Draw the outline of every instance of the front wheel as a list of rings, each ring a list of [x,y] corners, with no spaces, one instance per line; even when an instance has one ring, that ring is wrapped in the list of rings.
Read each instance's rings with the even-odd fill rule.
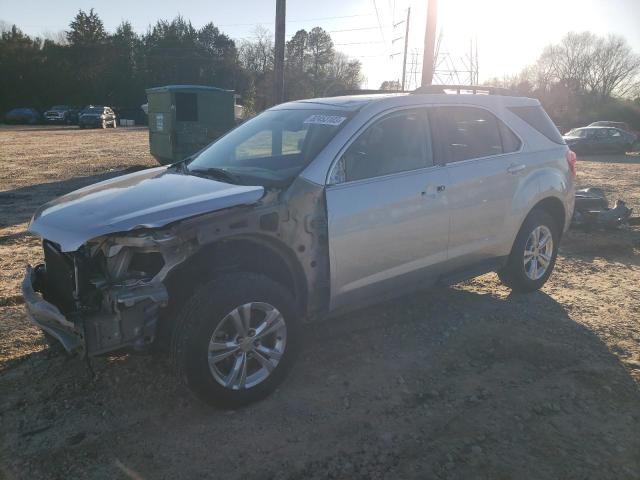
[[[523,293],[534,291],[541,288],[552,273],[556,260],[561,228],[556,220],[544,210],[536,209],[531,212],[523,224],[516,238],[506,265],[498,274],[501,282],[516,292]]]
[[[294,349],[298,341],[298,321],[295,303],[290,293],[281,285],[264,276],[248,273],[237,273],[223,276],[207,283],[186,303],[178,317],[172,341],[172,355],[180,377],[197,396],[208,403],[227,408],[236,408],[259,400],[271,393],[284,378],[292,362]]]

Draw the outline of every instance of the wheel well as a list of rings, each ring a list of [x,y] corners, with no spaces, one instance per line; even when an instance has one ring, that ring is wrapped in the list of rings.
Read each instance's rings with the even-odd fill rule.
[[[176,312],[195,290],[198,286],[219,275],[232,272],[250,272],[264,275],[279,283],[289,290],[294,297],[301,311],[304,311],[307,296],[305,276],[295,256],[283,246],[268,238],[248,237],[233,237],[235,238],[221,240],[205,246],[171,272],[164,282],[169,292],[169,312]]]
[[[553,217],[557,222],[561,236],[564,229],[565,221],[565,211],[563,203],[558,199],[554,197],[547,197],[536,204],[532,210],[539,209],[543,210]]]

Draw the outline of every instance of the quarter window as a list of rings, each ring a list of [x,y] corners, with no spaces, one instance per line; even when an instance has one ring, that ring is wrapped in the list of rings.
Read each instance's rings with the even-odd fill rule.
[[[434,113],[437,129],[444,157],[449,162],[453,162],[484,157],[517,151],[520,147],[521,143],[512,131],[492,114],[486,110],[472,107],[436,107]]]
[[[390,174],[423,168],[433,165],[433,160],[426,121],[426,113],[422,110],[409,110],[389,115],[370,126],[352,143],[342,157],[337,167],[339,181],[351,181],[377,177]]]

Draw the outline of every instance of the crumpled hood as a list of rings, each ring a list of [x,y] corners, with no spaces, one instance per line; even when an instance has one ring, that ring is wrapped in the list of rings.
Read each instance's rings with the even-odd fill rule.
[[[180,173],[166,167],[158,167],[110,179],[72,192],[48,203],[38,209],[31,220],[28,231],[59,244],[63,251],[74,251],[89,240],[105,234],[128,231],[137,228],[157,228],[185,218],[235,206],[255,203],[264,195],[263,186],[245,186],[229,184],[205,178]]]

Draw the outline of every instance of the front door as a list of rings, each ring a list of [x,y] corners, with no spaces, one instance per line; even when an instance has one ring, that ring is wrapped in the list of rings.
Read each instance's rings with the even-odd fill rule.
[[[446,198],[447,173],[443,166],[434,165],[426,113],[424,109],[409,109],[388,114],[367,127],[346,150],[333,171],[334,184],[327,187],[326,196],[327,200],[331,279],[331,309],[364,304],[374,300],[410,291],[433,281],[437,276],[438,266],[446,260],[449,222]]]

